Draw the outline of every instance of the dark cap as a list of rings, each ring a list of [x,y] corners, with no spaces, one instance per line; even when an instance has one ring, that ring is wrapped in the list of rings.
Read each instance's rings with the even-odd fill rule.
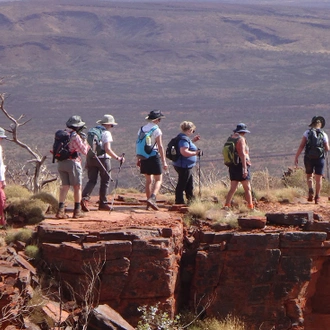
[[[236,133],[251,133],[249,132],[251,131],[247,130],[247,126],[243,123],[239,123],[234,131]]]
[[[311,124],[308,126],[310,127],[318,121],[322,122],[321,123],[321,127],[322,129],[325,125],[325,121],[324,117],[320,116],[314,116],[312,119]]]
[[[147,120],[155,120],[161,118],[165,118],[165,117],[161,112],[160,110],[154,110],[150,111],[150,112],[147,117],[144,118]]]
[[[66,123],[67,128],[68,127],[72,127],[79,128],[85,125],[85,122],[83,122],[80,116],[76,115],[72,116],[71,116]]]

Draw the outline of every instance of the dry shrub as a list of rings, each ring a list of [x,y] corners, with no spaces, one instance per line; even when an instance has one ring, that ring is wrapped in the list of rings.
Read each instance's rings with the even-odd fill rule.
[[[229,315],[223,320],[218,320],[214,318],[207,319],[203,320],[198,320],[186,329],[193,330],[246,330],[247,328],[243,322],[236,317],[231,315]]]
[[[34,231],[28,228],[22,228],[18,230],[13,229],[9,229],[5,238],[6,245],[17,241],[21,241],[26,243],[30,241],[32,239]]]
[[[17,221],[26,223],[27,224],[36,224],[42,221],[45,217],[44,215],[48,208],[48,205],[38,199],[19,199],[15,198],[6,209],[6,212],[8,223]]]
[[[36,194],[31,197],[31,199],[38,199],[45,203],[49,205],[49,211],[55,213],[57,212],[58,208],[58,201],[52,194],[45,192],[41,192],[37,194]]]
[[[268,169],[263,170],[265,171],[257,171],[252,173],[251,182],[251,186],[252,186],[254,190],[265,190],[282,188],[283,187],[283,183],[281,179],[280,178],[274,177],[269,175]]]
[[[6,199],[7,197],[7,201],[9,204],[11,200],[17,198],[23,198],[27,199],[32,196],[32,194],[27,188],[17,185],[7,185],[5,189]]]
[[[39,250],[38,246],[34,245],[29,245],[25,247],[25,255],[30,258],[33,259],[38,259],[39,255]]]

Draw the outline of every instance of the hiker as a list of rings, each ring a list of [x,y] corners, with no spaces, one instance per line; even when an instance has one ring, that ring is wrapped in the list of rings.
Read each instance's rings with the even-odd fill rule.
[[[124,157],[120,157],[112,150],[111,145],[113,141],[112,135],[110,129],[117,125],[113,116],[109,114],[105,114],[104,117],[96,122],[97,124],[96,129],[101,129],[101,136],[100,143],[101,149],[100,156],[90,150],[86,160],[86,166],[88,173],[88,181],[83,189],[81,205],[83,211],[88,212],[89,210],[88,205],[88,201],[94,188],[97,183],[98,175],[100,175],[99,204],[98,210],[110,211],[110,207],[108,204],[107,197],[111,179],[110,170],[111,172],[111,157],[122,163],[125,161]]]
[[[321,116],[314,116],[309,127],[311,128],[304,132],[302,139],[295,156],[295,166],[298,166],[298,159],[303,149],[305,149],[304,160],[305,171],[307,179],[308,193],[308,201],[312,202],[314,200],[317,205],[320,199],[320,193],[322,186],[322,179],[325,163],[325,158],[326,154],[329,150],[329,141],[328,136],[323,130],[325,123],[325,119]],[[315,184],[315,197],[314,197],[313,180],[313,174],[314,172]]]
[[[176,161],[173,161],[173,165],[175,170],[178,174],[178,178],[177,185],[175,191],[175,204],[184,204],[184,191],[188,204],[194,199],[193,186],[193,168],[196,164],[197,158],[201,151],[196,146],[194,142],[201,140],[199,135],[197,135],[190,140],[190,136],[195,133],[196,126],[192,122],[188,121],[183,121],[180,126],[182,132],[178,135],[178,145],[179,155]]]
[[[165,171],[166,171],[168,167],[166,162],[165,153],[163,146],[162,139],[162,132],[158,126],[162,118],[166,118],[165,117],[160,110],[152,110],[145,119],[149,122],[147,124],[141,127],[138,133],[138,138],[143,132],[143,134],[148,132],[153,129],[151,136],[152,156],[148,158],[144,159],[138,158],[137,166],[140,166],[140,173],[144,175],[146,180],[145,191],[147,199],[147,209],[150,207],[155,210],[159,209],[156,202],[156,197],[161,187],[162,181],[162,164]]]
[[[6,222],[4,210],[6,205],[6,196],[4,190],[6,186],[5,175],[5,167],[3,159],[3,151],[1,143],[2,143],[3,139],[5,139],[8,137],[5,135],[5,131],[4,129],[0,127],[0,225],[5,227],[6,223]]]
[[[55,218],[62,219],[68,218],[68,216],[65,212],[65,208],[64,204],[68,192],[71,186],[73,186],[74,196],[74,205],[73,218],[80,218],[84,216],[80,205],[81,197],[82,177],[81,154],[86,155],[89,149],[89,147],[84,137],[85,137],[83,131],[86,127],[80,116],[76,115],[70,117],[66,123],[70,135],[69,150],[72,156],[68,159],[58,161],[58,169],[61,181],[59,196],[59,208]]]
[[[250,180],[250,168],[251,164],[249,156],[249,148],[244,134],[251,132],[246,128],[248,127],[243,123],[239,123],[230,138],[235,139],[235,148],[237,155],[238,164],[231,164],[228,166],[229,170],[230,181],[231,181],[230,189],[226,197],[225,205],[224,209],[229,209],[231,206],[232,199],[237,189],[239,183],[241,183],[243,187],[245,193],[245,197],[249,209],[253,211],[254,207],[252,197],[251,187]]]

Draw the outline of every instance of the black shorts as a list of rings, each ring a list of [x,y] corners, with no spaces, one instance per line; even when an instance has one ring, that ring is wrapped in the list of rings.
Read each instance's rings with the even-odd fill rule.
[[[237,164],[239,165],[235,165],[229,166],[229,171],[230,181],[241,181],[250,180],[250,166],[247,166],[247,169],[248,173],[247,177],[243,178],[243,172],[242,163]]]
[[[153,156],[147,159],[141,160],[140,173],[143,174],[154,175],[158,175],[162,174],[162,166],[159,154],[155,155],[157,156]]]

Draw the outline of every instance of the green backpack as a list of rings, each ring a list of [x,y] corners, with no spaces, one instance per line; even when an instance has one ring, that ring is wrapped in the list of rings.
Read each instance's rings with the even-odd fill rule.
[[[92,158],[96,156],[100,156],[104,154],[105,154],[105,150],[102,147],[101,138],[102,140],[102,134],[105,130],[106,129],[102,126],[97,126],[90,129],[87,134],[87,141],[91,148],[88,152],[87,157]]]
[[[227,166],[236,165],[238,165],[239,161],[239,157],[237,152],[236,149],[236,145],[237,141],[242,137],[234,138],[233,138],[230,136],[225,143],[223,147],[222,152],[224,160],[224,164]]]

